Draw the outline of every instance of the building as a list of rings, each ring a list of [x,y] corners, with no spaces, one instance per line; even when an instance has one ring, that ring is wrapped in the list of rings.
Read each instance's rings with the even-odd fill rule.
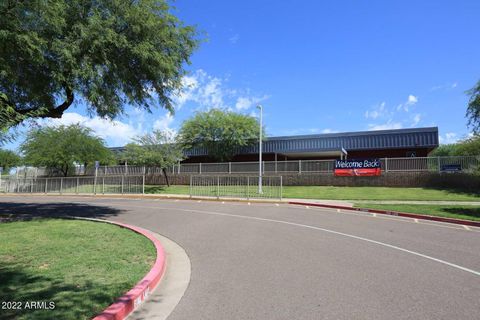
[[[364,158],[425,157],[439,145],[438,127],[427,127],[425,128],[417,128],[371,131],[336,133],[292,136],[268,137],[263,145],[263,160],[267,161],[337,159],[346,157],[351,158]],[[232,161],[258,161],[258,144],[249,147],[241,148]],[[195,148],[184,152],[187,157],[186,162],[212,162],[213,160],[209,158],[205,149]]]
[[[425,157],[439,145],[438,127],[427,127],[425,128],[417,128],[386,130],[305,135],[272,137],[268,137],[263,143],[263,161],[306,160],[335,159],[346,158],[366,158]],[[199,162],[215,162],[208,155],[206,149],[200,148],[185,150],[186,162],[192,163]],[[249,147],[240,148],[237,155],[231,161],[258,161],[258,143]],[[120,151],[124,148],[111,148],[115,151]]]

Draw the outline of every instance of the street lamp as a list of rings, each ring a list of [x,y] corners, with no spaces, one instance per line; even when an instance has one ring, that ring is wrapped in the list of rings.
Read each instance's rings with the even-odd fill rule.
[[[261,194],[263,193],[262,188],[262,133],[263,125],[262,120],[263,122],[262,116],[263,118],[262,112],[263,114],[263,108],[261,105],[257,105],[257,107],[260,111],[260,120],[259,139],[259,176],[258,193]]]

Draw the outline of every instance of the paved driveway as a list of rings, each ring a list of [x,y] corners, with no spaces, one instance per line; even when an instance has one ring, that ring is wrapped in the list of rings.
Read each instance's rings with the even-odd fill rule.
[[[394,217],[375,216],[367,213],[351,213],[328,209],[286,205],[161,200],[110,199],[87,197],[2,197],[0,199],[0,214],[4,217],[14,213],[26,216],[52,213],[58,216],[79,215],[103,218],[132,224],[154,231],[172,239],[182,246],[190,256],[192,267],[191,282],[183,298],[168,319],[414,319],[480,319],[480,229]]]

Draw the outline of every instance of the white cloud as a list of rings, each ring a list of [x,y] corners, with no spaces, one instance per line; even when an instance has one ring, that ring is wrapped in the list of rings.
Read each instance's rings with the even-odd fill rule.
[[[448,83],[440,85],[434,86],[430,89],[430,91],[445,90],[449,90],[457,88],[458,84],[458,82],[454,82],[452,83]]]
[[[413,118],[413,120],[411,126],[413,127],[418,125],[418,124],[421,120],[421,114],[415,114]]]
[[[398,105],[397,107],[397,111],[399,111],[403,109],[405,112],[409,112],[409,109],[418,102],[418,97],[417,97],[413,95],[409,95],[406,102]]]
[[[400,129],[403,127],[401,123],[402,122],[396,122],[388,121],[387,123],[381,124],[369,124],[369,130],[385,130],[396,129]]]
[[[327,134],[328,133],[335,133],[339,132],[337,130],[333,130],[328,128],[321,130],[321,133]]]
[[[233,35],[233,36],[229,38],[229,42],[232,44],[236,44],[240,38],[239,34],[237,34]]]
[[[451,144],[456,142],[461,139],[460,138],[457,134],[453,132],[449,132],[444,135],[440,135],[439,138],[440,145],[441,144]]]
[[[174,104],[176,109],[181,109],[187,102],[193,102],[197,109],[207,109],[218,108],[242,111],[250,109],[260,102],[269,98],[269,95],[257,96],[252,96],[249,90],[239,90],[226,87],[227,79],[212,76],[208,74],[203,70],[199,69],[192,74],[184,77],[182,83],[184,88],[173,97]]]
[[[170,126],[172,123],[174,119],[173,115],[170,113],[166,114],[160,118],[154,121],[153,125],[153,129],[162,131],[172,136],[175,136],[177,132],[176,130],[171,128]]]
[[[407,100],[406,104],[411,105],[413,105],[417,103],[418,102],[418,98],[417,97],[413,95],[409,95]]]
[[[261,102],[269,98],[269,96],[265,95],[261,97],[252,97],[244,96],[238,97],[236,102],[235,104],[235,108],[239,111],[249,109],[256,106],[257,105]]]
[[[375,106],[371,109],[366,111],[365,114],[365,118],[367,118],[376,119],[380,117],[384,117],[388,115],[388,112],[385,107],[386,106],[386,102],[383,102],[376,106]]]
[[[141,123],[135,127],[133,125],[122,122],[118,120],[109,120],[96,116],[92,118],[87,117],[74,112],[68,112],[63,114],[62,118],[58,119],[46,119],[38,120],[37,123],[41,125],[53,126],[77,124],[78,123],[93,130],[96,135],[106,140],[109,145],[114,146],[120,146],[130,142],[132,138],[142,133]]]

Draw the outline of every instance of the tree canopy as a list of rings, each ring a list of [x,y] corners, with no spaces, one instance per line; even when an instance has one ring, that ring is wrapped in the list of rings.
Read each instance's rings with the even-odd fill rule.
[[[448,144],[440,145],[437,149],[433,151],[430,155],[435,156],[480,156],[480,135],[474,135],[474,136],[464,140],[458,142],[453,144]]]
[[[193,117],[184,121],[179,132],[179,139],[185,148],[200,147],[206,148],[208,155],[216,160],[223,161],[229,160],[235,155],[239,148],[251,145],[258,141],[259,129],[259,122],[253,117],[229,111],[217,109],[212,109],[209,111],[196,113]]]
[[[161,106],[173,112],[171,98],[181,86],[181,79],[185,72],[184,67],[198,43],[197,34],[193,27],[187,26],[172,14],[169,6],[165,0],[103,0],[95,1],[89,0],[67,1],[60,0],[40,1],[36,0],[28,1],[6,0],[0,2],[0,89],[0,130],[18,124],[31,117],[46,117],[59,118],[76,101],[82,100],[92,114],[112,118],[122,113],[126,104],[134,105],[148,110],[153,106]]]
[[[110,150],[104,145],[104,141],[100,138],[94,135],[91,129],[82,126],[78,124],[55,127],[45,127],[33,129],[28,133],[25,141],[20,148],[24,155],[24,162],[29,165],[38,166],[45,166],[59,171],[66,177],[75,164],[93,165],[94,161],[99,161],[104,164],[108,164],[113,160],[113,156]]]
[[[18,154],[13,151],[0,149],[0,167],[3,167],[3,172],[8,172],[10,168],[16,166],[20,164],[22,159],[21,158]]]
[[[160,167],[163,172],[168,186],[170,185],[166,169],[176,164],[184,158],[182,146],[175,141],[175,136],[169,132],[165,132],[158,130],[156,130],[151,133],[140,136],[133,140],[135,141],[126,145],[125,150],[122,156],[125,161],[130,164]]]
[[[478,134],[480,133],[480,80],[473,89],[467,91],[470,97],[466,115],[467,115],[469,125],[472,127],[474,132]]]
[[[126,160],[128,164],[139,165],[154,166],[164,168],[166,168],[176,164],[183,159],[182,147],[177,142],[176,144],[174,138],[171,134],[158,130],[156,130],[150,133],[135,138],[133,142],[126,145],[125,150],[122,156],[124,160]]]

